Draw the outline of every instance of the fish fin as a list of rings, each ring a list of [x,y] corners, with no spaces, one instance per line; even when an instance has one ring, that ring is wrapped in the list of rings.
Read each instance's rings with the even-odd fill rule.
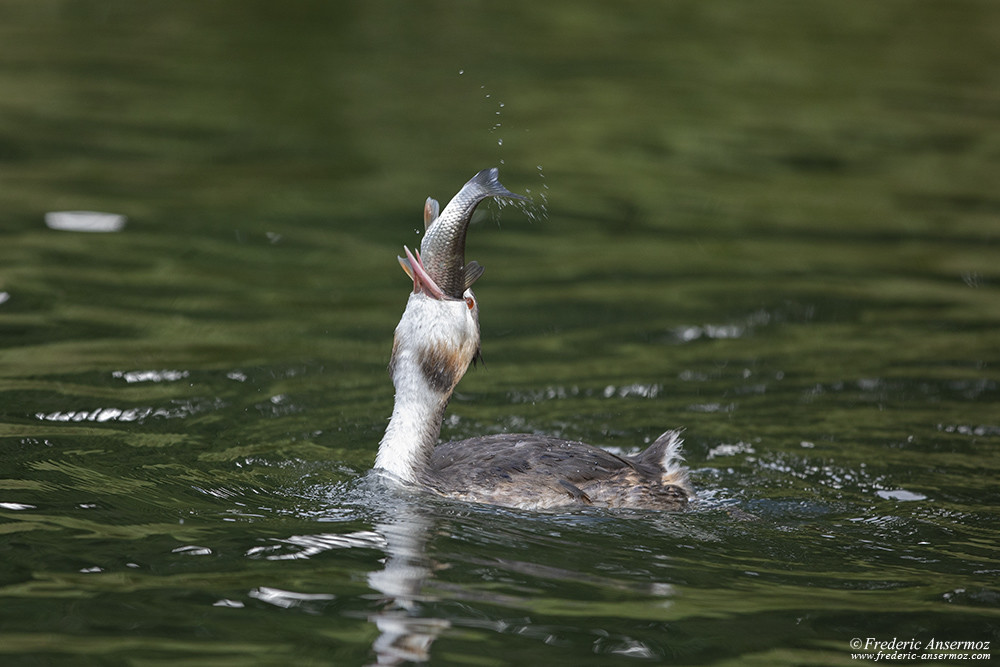
[[[474,260],[467,264],[464,270],[464,285],[465,289],[469,289],[473,284],[476,281],[483,275],[485,268]]]
[[[428,197],[425,203],[423,215],[424,218],[425,230],[438,218],[440,210],[440,206],[438,201],[430,197]]]
[[[409,276],[412,281],[414,277],[413,269],[408,259],[403,257],[397,256],[397,260],[398,260],[405,273]]]

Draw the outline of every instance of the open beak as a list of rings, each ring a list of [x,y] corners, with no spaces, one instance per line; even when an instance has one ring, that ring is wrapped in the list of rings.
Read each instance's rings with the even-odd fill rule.
[[[404,245],[404,250],[406,257],[399,257],[397,258],[402,268],[413,281],[414,285],[413,290],[413,294],[423,293],[437,300],[443,300],[447,298],[441,289],[430,276],[425,269],[420,258],[419,250],[415,255]]]

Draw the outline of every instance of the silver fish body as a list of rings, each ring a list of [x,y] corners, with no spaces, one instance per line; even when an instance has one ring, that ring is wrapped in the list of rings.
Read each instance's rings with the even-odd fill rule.
[[[489,197],[523,200],[527,198],[509,191],[498,181],[498,168],[492,168],[481,171],[469,180],[438,215],[438,203],[429,197],[425,206],[425,223],[427,227],[420,249],[420,259],[425,269],[446,297],[461,300],[464,292],[484,271],[475,261],[466,266],[464,258],[467,229],[473,213],[480,202]]]

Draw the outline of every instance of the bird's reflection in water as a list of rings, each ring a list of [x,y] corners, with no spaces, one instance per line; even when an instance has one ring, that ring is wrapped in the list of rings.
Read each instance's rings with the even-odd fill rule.
[[[384,569],[369,573],[367,580],[370,586],[384,596],[383,609],[369,617],[381,633],[372,645],[379,665],[390,665],[426,661],[429,657],[431,644],[451,624],[443,619],[421,616],[422,607],[419,602],[426,599],[422,594],[423,587],[432,570],[425,548],[431,520],[406,507],[390,521],[377,524],[374,530],[385,539],[386,560]]]
[[[429,599],[422,591],[433,569],[426,552],[426,544],[432,521],[415,506],[398,497],[384,496],[379,501],[378,513],[384,518],[374,525],[374,529],[340,534],[330,533],[299,535],[273,540],[277,544],[250,550],[254,556],[268,551],[267,560],[289,560],[308,559],[332,550],[356,548],[378,550],[385,553],[384,568],[369,572],[367,580],[371,588],[379,593],[380,610],[368,616],[380,633],[372,645],[379,666],[428,661],[432,643],[450,624],[447,620],[422,616],[423,607],[420,603]]]
[[[572,598],[582,611],[590,604],[592,616],[611,613],[618,599],[623,615],[635,614],[635,604],[644,605],[651,621],[668,619],[676,593],[671,582],[645,577],[635,578],[566,567],[515,556],[511,549],[499,549],[500,554],[486,556],[439,550],[430,542],[439,529],[460,527],[469,539],[494,547],[514,541],[560,552],[579,551],[589,547],[574,531],[628,527],[629,515],[575,514],[548,517],[540,523],[530,518],[499,527],[495,512],[463,512],[460,524],[450,525],[454,514],[422,496],[379,487],[377,499],[364,493],[362,502],[373,521],[372,529],[341,533],[315,533],[270,540],[273,544],[252,550],[270,560],[307,559],[340,549],[374,550],[385,555],[380,568],[368,570],[366,580],[376,599],[374,612],[369,601],[363,615],[379,631],[371,646],[377,665],[396,665],[429,661],[434,641],[456,624],[538,639],[548,645],[571,641],[549,625],[535,623],[521,612],[537,608],[537,595],[551,595],[552,586],[565,581],[573,586]],[[476,568],[499,569],[521,583],[501,590],[486,583],[435,580],[441,560],[448,564],[457,561]],[[595,629],[599,636],[593,640],[593,649],[600,653],[662,657],[663,647],[646,637],[616,636]],[[486,603],[517,611],[514,618],[442,618],[432,615],[441,596],[448,602]],[[691,527],[673,517],[658,528],[670,535],[691,536]],[[648,528],[650,515],[641,515]],[[700,539],[715,539],[710,534]]]

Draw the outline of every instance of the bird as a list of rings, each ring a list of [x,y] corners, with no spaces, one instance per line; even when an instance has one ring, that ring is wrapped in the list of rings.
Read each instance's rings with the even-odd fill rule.
[[[393,409],[375,458],[374,471],[393,482],[459,501],[538,511],[570,509],[587,506],[671,511],[684,509],[694,496],[687,469],[683,466],[681,429],[667,430],[638,455],[619,455],[590,444],[543,435],[502,433],[438,443],[448,401],[468,368],[480,359],[479,304],[471,286],[485,271],[476,261],[465,264],[466,233],[474,210],[485,198],[528,201],[501,185],[497,167],[480,171],[462,187],[442,211],[434,198],[427,198],[424,207],[425,233],[418,251],[405,247],[399,262],[414,284],[395,332],[388,370],[395,390]]]

